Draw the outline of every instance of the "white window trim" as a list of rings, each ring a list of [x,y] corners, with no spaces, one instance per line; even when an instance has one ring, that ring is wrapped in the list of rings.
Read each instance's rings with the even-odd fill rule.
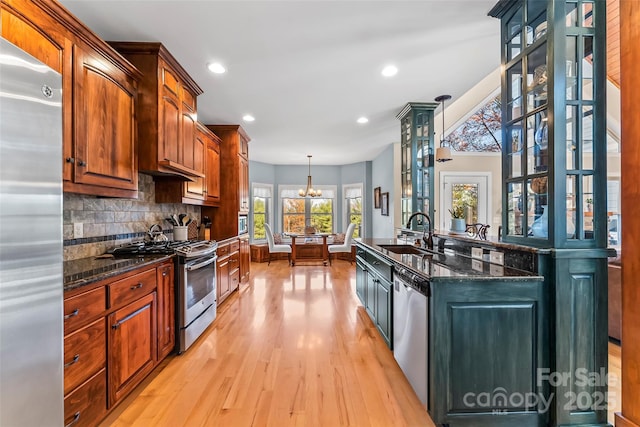
[[[485,177],[487,180],[487,195],[486,216],[488,224],[492,224],[491,210],[492,204],[492,173],[484,171],[480,172],[446,171],[440,171],[439,178],[440,193],[439,202],[440,211],[443,212],[447,209],[445,206],[445,195],[444,186],[446,177],[453,177],[476,176]],[[442,230],[448,229],[446,222],[447,215],[439,214],[439,225]]]
[[[352,184],[343,184],[342,189],[342,216],[341,214],[342,222],[342,230],[346,230],[348,224],[346,222],[348,210],[346,200],[347,189],[352,188],[358,188],[361,192],[361,197],[363,201],[362,205],[363,207],[361,215],[362,217],[362,224],[360,232],[362,238],[364,233],[365,215],[366,211],[364,208],[364,187],[363,183],[354,183]]]
[[[262,183],[252,182],[251,188],[251,192],[250,211],[249,220],[250,234],[252,241],[257,242],[266,242],[266,238],[264,239],[254,239],[253,234],[253,230],[254,205],[253,206],[255,190],[253,190],[257,187],[269,188],[271,192],[271,204],[274,205],[276,198],[273,191],[273,184]],[[271,212],[267,211],[265,223],[268,223],[273,229],[273,221],[275,206],[271,206]]]

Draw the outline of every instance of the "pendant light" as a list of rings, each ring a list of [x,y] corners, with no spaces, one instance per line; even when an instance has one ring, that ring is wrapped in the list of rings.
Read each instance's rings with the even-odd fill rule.
[[[312,155],[307,155],[309,163],[308,176],[306,190],[304,189],[300,189],[298,193],[300,197],[308,197],[306,196],[315,197],[319,197],[323,194],[322,193],[320,189],[314,190],[312,187],[312,179],[310,171],[310,163]]]
[[[451,95],[441,95],[435,98],[436,102],[442,102],[442,123],[443,121],[442,132],[440,142],[440,147],[436,148],[435,160],[438,162],[444,162],[448,161],[453,160],[450,148],[444,146],[444,137],[445,127],[444,114],[445,108],[444,101],[451,99]]]

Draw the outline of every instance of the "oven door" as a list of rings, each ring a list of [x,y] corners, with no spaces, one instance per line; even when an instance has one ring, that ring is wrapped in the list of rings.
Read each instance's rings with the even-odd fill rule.
[[[213,255],[184,261],[181,265],[181,269],[180,303],[181,307],[180,314],[180,327],[185,328],[190,324],[209,307],[216,304],[216,264],[217,256]]]

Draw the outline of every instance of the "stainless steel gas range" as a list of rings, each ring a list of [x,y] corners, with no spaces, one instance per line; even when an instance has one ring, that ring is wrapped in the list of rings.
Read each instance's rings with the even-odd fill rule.
[[[174,241],[172,242],[150,242],[134,243],[109,251],[115,256],[133,256],[155,254],[176,254],[176,274],[175,278],[176,290],[176,310],[178,351],[181,353],[191,346],[195,341],[215,319],[217,311],[216,290],[216,280],[217,241]]]

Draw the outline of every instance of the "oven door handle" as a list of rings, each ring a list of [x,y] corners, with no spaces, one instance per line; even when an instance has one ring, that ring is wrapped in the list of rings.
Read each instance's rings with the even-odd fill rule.
[[[185,267],[187,271],[191,271],[196,270],[211,264],[215,262],[217,260],[217,256],[213,256],[215,257],[208,258],[202,262],[194,263],[187,264]]]

